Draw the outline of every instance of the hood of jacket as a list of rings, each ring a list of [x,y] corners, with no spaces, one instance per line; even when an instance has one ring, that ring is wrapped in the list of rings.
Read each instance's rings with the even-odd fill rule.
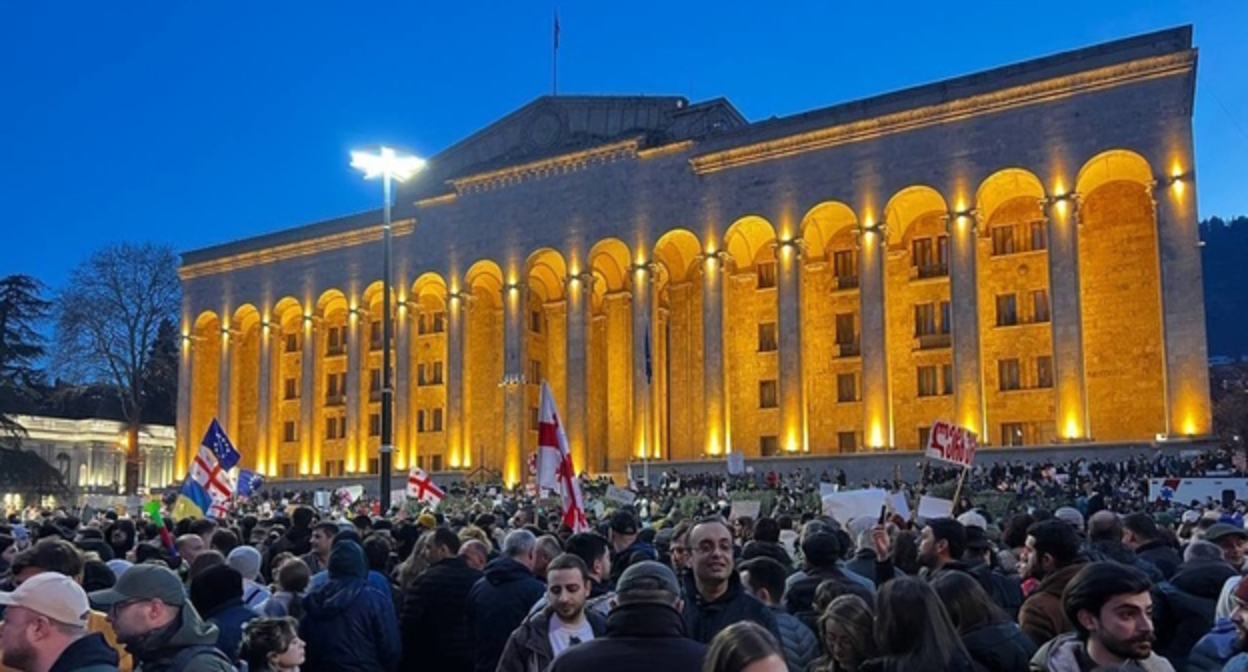
[[[686,628],[682,615],[673,606],[659,603],[637,603],[618,606],[607,615],[605,627],[605,637],[654,638],[671,638],[682,639],[686,638]]]
[[[362,550],[358,544],[350,541],[335,544],[331,553],[329,561],[328,581],[311,592],[304,601],[305,612],[309,618],[321,619],[332,618],[348,610],[361,595],[368,585],[369,572]]]
[[[1084,643],[1075,633],[1065,633],[1048,642],[1038,650],[1032,660],[1032,668],[1051,672],[1082,672],[1087,662],[1090,669],[1098,666],[1087,656]],[[1134,662],[1143,670],[1150,672],[1175,672],[1170,663],[1153,652],[1148,658]]]
[[[1170,580],[1170,584],[1175,588],[1189,594],[1197,597],[1216,600],[1220,597],[1222,588],[1226,580],[1238,573],[1228,564],[1219,560],[1197,560],[1182,564]]]
[[[1090,543],[1087,549],[1088,556],[1097,560],[1105,560],[1114,561],[1126,565],[1133,565],[1137,558],[1136,552],[1120,541],[1103,540]]]
[[[216,644],[219,632],[217,626],[204,622],[189,603],[182,607],[178,617],[165,627],[146,634],[135,641],[126,643],[127,650],[139,661],[153,661],[171,657],[181,648],[192,646],[212,646]]]
[[[491,585],[496,587],[535,577],[531,570],[519,562],[509,558],[501,557],[489,562],[484,569],[484,577]]]
[[[331,551],[327,565],[328,574],[330,579],[347,578],[356,578],[363,579],[368,575],[368,565],[362,548],[353,541],[343,541],[334,544]]]
[[[102,634],[96,633],[79,638],[67,647],[48,672],[58,672],[76,670],[89,666],[98,665],[116,667],[119,663],[119,657],[115,649],[110,646]]]

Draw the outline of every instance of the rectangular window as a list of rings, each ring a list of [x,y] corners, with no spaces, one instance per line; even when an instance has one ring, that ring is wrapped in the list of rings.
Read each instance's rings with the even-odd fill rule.
[[[1053,388],[1053,369],[1051,356],[1039,356],[1036,360],[1036,385],[1040,388]]]
[[[999,390],[1004,391],[1017,390],[1021,388],[1019,364],[1018,359],[1003,359],[998,361],[999,386]]]
[[[417,329],[419,335],[424,335],[429,333],[429,315],[422,311],[418,314]]]
[[[430,366],[430,384],[439,385],[443,383],[443,361],[434,361]]]
[[[1047,249],[1047,226],[1045,222],[1033,222],[1029,224],[1030,242],[1030,250],[1043,250]]]
[[[1000,427],[1001,441],[1000,445],[1005,446],[1020,446],[1024,445],[1024,427],[1022,423],[1013,423],[1002,423]]]
[[[326,417],[325,438],[329,440],[337,438],[337,433],[338,417]]]
[[[942,382],[942,395],[952,395],[953,393],[954,384],[953,365],[951,364],[943,364],[941,368]]]
[[[950,301],[942,301],[940,304],[940,334],[950,334],[952,326],[951,303]]]
[[[948,275],[949,255],[949,237],[946,235],[941,235],[937,237],[937,267],[940,275]]]
[[[1039,289],[1032,292],[1033,308],[1033,317],[1035,322],[1042,323],[1050,322],[1050,315],[1049,302],[1046,289]]]
[[[774,435],[768,435],[766,436],[760,436],[760,452],[761,456],[766,457],[779,455],[779,448],[778,437]]]
[[[436,432],[442,431],[443,427],[443,415],[442,408],[434,408],[431,413],[432,417],[432,426],[431,431]]]
[[[443,467],[443,460],[442,455],[432,455],[430,463],[431,465],[430,470],[433,472],[438,472],[442,471]]]
[[[855,326],[855,313],[840,313],[836,314],[835,323],[835,343],[838,345],[849,345],[854,344],[858,341]]]
[[[919,397],[930,397],[937,396],[939,388],[938,374],[936,366],[920,366],[917,370],[917,376],[918,386],[917,393]]]
[[[535,359],[531,359],[529,365],[529,372],[530,378],[528,383],[537,385],[540,384],[544,377],[543,363],[539,360]]]
[[[282,478],[287,480],[294,479],[297,473],[297,465],[294,463],[283,463],[281,467]]]
[[[298,436],[296,423],[293,421],[285,421],[283,424],[283,438],[285,443],[292,443],[298,441]]]
[[[759,408],[765,409],[778,407],[778,390],[777,381],[773,379],[760,381],[759,386]]]
[[[849,289],[856,288],[858,284],[857,253],[852,250],[835,251],[833,257],[834,273],[838,289]]]
[[[432,314],[432,333],[445,333],[445,312],[439,311]]]
[[[1015,253],[1014,228],[1013,224],[1003,226],[994,226],[991,231],[993,248],[993,255],[998,256]]]
[[[341,398],[346,392],[346,374],[345,373],[329,373],[326,377],[326,404],[331,405],[341,403]]]
[[[368,474],[378,474],[380,470],[380,462],[379,458],[373,457],[368,459]]]
[[[542,324],[543,322],[541,310],[530,310],[530,331],[534,333],[543,333]]]
[[[925,450],[929,445],[931,433],[931,427],[929,426],[918,428],[918,434],[919,442],[918,446],[920,450]]]
[[[369,373],[369,381],[370,379],[369,388],[370,392],[379,393],[382,387],[382,381],[381,370],[378,368],[370,368]]]
[[[427,380],[426,365],[425,363],[419,363],[417,367],[417,382],[418,386],[424,386],[428,384]]]
[[[285,335],[285,353],[297,353],[300,349],[298,333],[290,333]]]
[[[382,330],[382,323],[379,319],[374,321],[370,322],[370,350],[377,350],[381,349],[383,337]]]
[[[529,431],[536,432],[540,430],[540,409],[537,407],[531,407],[529,410]]]
[[[345,328],[335,326],[328,329],[327,338],[327,354],[331,355],[342,354],[345,344]]]
[[[936,334],[936,323],[935,306],[931,303],[924,303],[922,304],[916,304],[914,308],[915,320],[915,336],[919,337]]]
[[[293,400],[298,399],[298,383],[296,378],[292,377],[289,377],[284,380],[284,394],[283,396],[285,400]]]
[[[851,431],[849,432],[838,432],[837,438],[838,442],[838,452],[842,454],[847,454],[856,452],[857,448],[857,434]]]
[[[777,350],[777,343],[776,322],[765,322],[758,325],[758,352],[773,352]]]
[[[379,413],[372,413],[369,417],[369,437],[376,437],[381,435],[381,417]]]
[[[757,289],[775,288],[776,284],[776,266],[775,262],[761,262],[756,265],[757,281]]]
[[[423,408],[417,411],[417,432],[422,433],[427,431],[427,425],[426,412]]]
[[[842,373],[837,375],[837,401],[842,403],[847,402],[854,402],[858,400],[857,387],[857,377],[855,373]]]
[[[934,264],[932,238],[917,238],[912,241],[912,265],[919,267],[921,269],[930,267]]]
[[[1016,294],[1011,294],[996,295],[996,325],[1000,327],[1018,325],[1017,305]]]

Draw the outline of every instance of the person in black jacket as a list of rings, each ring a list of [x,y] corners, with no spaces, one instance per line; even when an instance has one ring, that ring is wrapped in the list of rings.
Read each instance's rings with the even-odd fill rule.
[[[545,585],[532,574],[536,551],[536,537],[529,531],[521,529],[509,533],[503,542],[502,556],[487,564],[482,578],[477,581],[469,592],[467,604],[474,652],[474,671],[479,672],[495,672],[500,657],[510,635],[523,621],[531,608],[545,592]]]
[[[1136,555],[1156,567],[1166,579],[1172,577],[1184,560],[1176,550],[1167,543],[1155,520],[1149,514],[1140,512],[1127,515],[1122,520],[1123,531],[1122,538],[1123,543],[1134,550]]]
[[[683,613],[689,636],[702,643],[709,643],[715,634],[730,624],[743,620],[751,620],[765,627],[779,640],[780,636],[774,616],[766,606],[744,590],[734,566],[732,530],[720,518],[702,520],[691,529],[689,539],[692,555],[692,572],[685,579],[685,600]]]
[[[674,572],[669,567],[654,561],[643,561],[631,565],[621,576],[617,584],[616,605],[608,616],[604,635],[570,649],[553,661],[547,672],[633,672],[640,669],[649,672],[685,672],[701,670],[707,647],[687,637],[681,613],[683,605],[679,583]]]
[[[1198,641],[1214,627],[1217,603],[1224,583],[1238,573],[1224,559],[1222,549],[1215,544],[1201,540],[1191,542],[1185,551],[1186,560],[1169,580],[1155,587],[1152,594],[1155,643],[1158,653],[1169,660],[1178,669],[1184,669],[1188,656]]]
[[[994,602],[976,579],[962,572],[943,572],[932,581],[931,585],[944,605],[949,616],[972,660],[989,672],[1009,672],[1028,669],[1030,661],[1038,647]]]
[[[1024,599],[1019,578],[1015,575],[1008,575],[993,565],[992,560],[995,555],[995,548],[982,528],[975,526],[966,526],[966,548],[964,556],[965,571],[975,579],[996,605],[1002,609],[1011,620],[1016,620]]]
[[[827,532],[819,531],[807,535],[802,539],[801,548],[804,562],[802,576],[788,586],[783,598],[785,609],[813,631],[818,631],[818,619],[820,615],[816,605],[816,599],[820,586],[832,581],[838,589],[836,594],[855,594],[869,603],[875,598],[872,592],[847,575],[837,564],[840,554],[840,544],[835,536]],[[886,569],[880,569],[891,578],[893,571],[891,565]]]
[[[431,565],[407,588],[401,619],[401,629],[403,644],[403,669],[434,669],[449,672],[471,672],[474,664],[470,623],[464,605],[473,586],[482,576],[481,572],[469,566],[464,558],[458,555],[462,543],[454,532],[443,527],[435,529],[425,547],[425,557]]]
[[[368,581],[368,570],[362,547],[353,541],[345,540],[334,543],[328,563],[328,582],[311,592],[305,602],[305,615],[300,625],[300,638],[306,642],[306,663],[302,667],[303,672],[340,671],[379,672],[395,669],[402,652],[397,621],[391,596]]]

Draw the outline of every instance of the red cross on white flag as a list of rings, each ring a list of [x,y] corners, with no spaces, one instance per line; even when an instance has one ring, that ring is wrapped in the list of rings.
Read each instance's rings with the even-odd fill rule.
[[[234,486],[228,472],[223,469],[209,448],[201,446],[192,464],[191,471],[191,478],[199,483],[215,502],[229,499],[233,494]]]
[[[445,492],[435,484],[432,480],[423,470],[412,466],[407,481],[406,492],[407,498],[428,503],[435,507],[445,498]]]
[[[543,380],[541,388],[541,400],[539,414],[539,443],[537,466],[539,487],[559,491],[563,506],[563,523],[576,532],[587,531],[589,527],[585,517],[583,499],[570,453],[565,432],[561,424],[549,385]]]

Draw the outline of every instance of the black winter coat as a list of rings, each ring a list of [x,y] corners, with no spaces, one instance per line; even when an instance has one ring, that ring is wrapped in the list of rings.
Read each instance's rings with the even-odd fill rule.
[[[474,671],[479,672],[495,672],[500,657],[510,635],[524,620],[532,607],[545,592],[545,586],[522,564],[509,558],[499,558],[487,563],[483,576],[473,586],[468,595],[467,608],[472,630],[474,657]]]
[[[464,558],[456,556],[442,560],[430,567],[413,581],[406,592],[401,620],[401,629],[403,645],[403,669],[428,669],[449,672],[472,672],[474,663],[471,623],[468,617],[466,603],[472,587],[483,576],[480,571],[468,566]]]
[[[1154,565],[1166,579],[1171,578],[1182,564],[1182,557],[1177,550],[1162,541],[1152,541],[1144,544],[1136,549],[1136,555]]]
[[[708,602],[701,597],[691,574],[686,576],[683,616],[688,636],[697,641],[709,644],[716,634],[728,626],[741,621],[752,621],[765,627],[780,642],[781,636],[774,616],[767,606],[744,590],[738,574],[734,571],[730,574],[728,590],[717,599]]]
[[[300,624],[300,638],[306,642],[307,661],[302,667],[303,672],[383,672],[394,669],[398,664],[402,651],[392,597],[367,581],[368,571],[361,547],[352,541],[335,543],[329,559],[329,581],[312,592],[305,601],[305,615]]]
[[[1155,648],[1158,654],[1168,659],[1176,669],[1183,669],[1187,657],[1201,637],[1213,629],[1217,603],[1223,586],[1227,579],[1237,574],[1229,564],[1218,560],[1202,560],[1183,564],[1170,580],[1159,585],[1153,592],[1153,618],[1156,639]]]
[[[996,570],[986,562],[976,562],[965,565],[965,571],[974,578],[984,588],[995,604],[1004,610],[1011,619],[1016,621],[1024,599],[1018,577],[1008,575]]]
[[[640,669],[649,672],[694,672],[701,670],[707,646],[686,637],[685,627],[681,614],[670,606],[655,603],[623,605],[613,610],[607,618],[606,631],[603,636],[569,649],[553,661],[547,672],[635,672]]]
[[[973,660],[989,672],[1012,672],[1028,670],[1030,661],[1039,647],[1013,622],[1002,623],[983,627],[962,635],[961,639]]]

